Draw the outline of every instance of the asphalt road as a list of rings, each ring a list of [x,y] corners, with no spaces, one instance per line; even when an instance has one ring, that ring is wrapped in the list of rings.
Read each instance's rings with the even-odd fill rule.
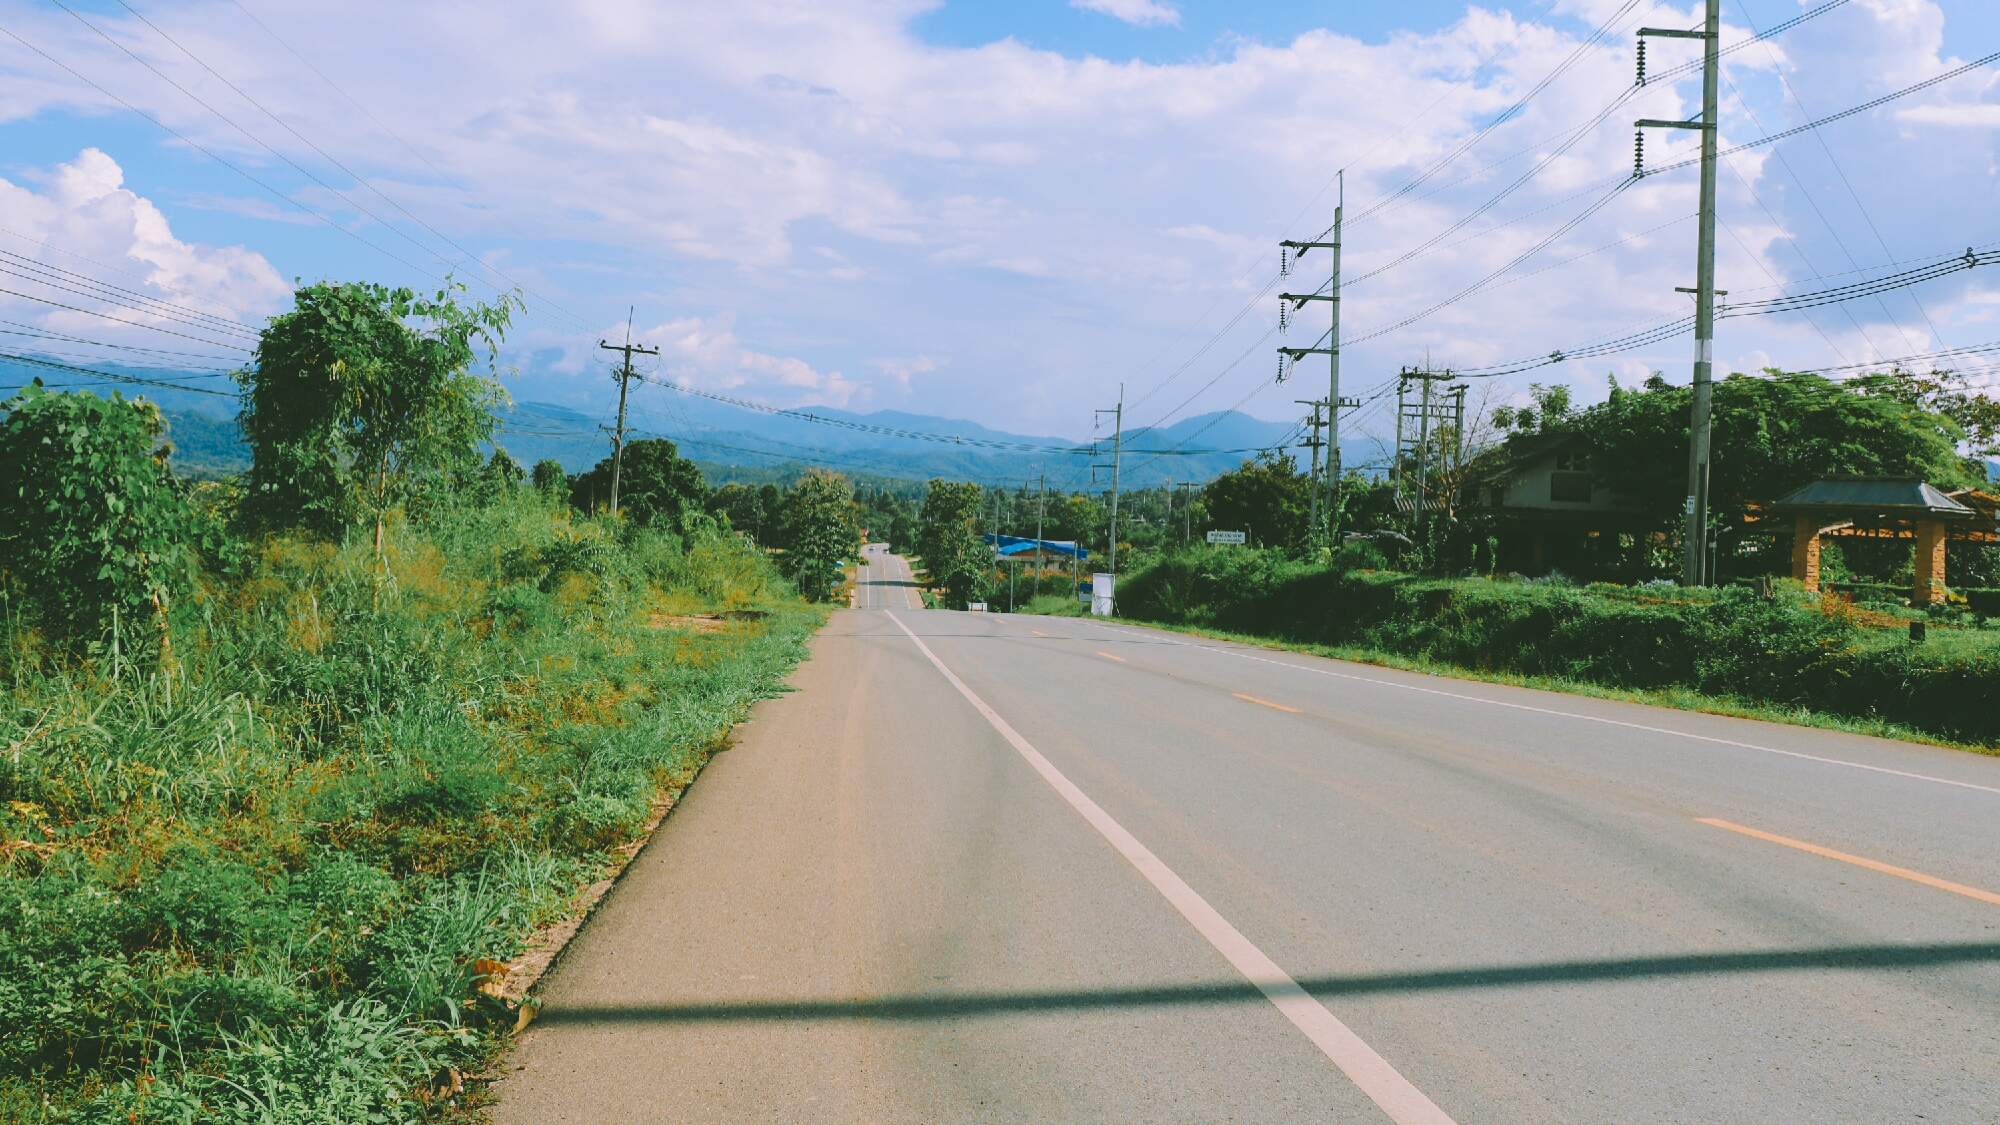
[[[1922,746],[1385,670],[1074,619],[866,609],[839,612],[784,697],[761,703],[736,748],[719,755],[567,954],[500,1087],[499,1121],[1160,1122],[1995,1123],[2000,1112],[2000,760]]]
[[[889,553],[887,544],[873,543],[865,546],[858,562],[852,606],[861,609],[923,609],[923,603],[908,562],[904,558]]]

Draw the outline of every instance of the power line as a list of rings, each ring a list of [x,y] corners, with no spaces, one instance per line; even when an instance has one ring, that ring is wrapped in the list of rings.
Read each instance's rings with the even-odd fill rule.
[[[444,280],[369,240],[328,216],[303,204],[261,180],[84,75],[4,26],[0,26],[0,31],[70,75],[185,144],[225,167],[285,204],[309,215],[410,270],[439,283]]]
[[[347,167],[274,113],[191,51],[148,19],[138,11],[126,0],[118,0],[121,6],[131,13],[149,28],[201,67],[220,81],[243,99],[292,135],[356,182],[370,191],[414,222],[455,250],[467,260],[483,267],[520,291],[528,291],[522,285],[503,271],[480,258],[435,228],[413,213],[404,205],[388,196],[372,183]],[[544,303],[553,309],[564,314],[578,327],[586,329],[594,327],[581,318],[569,313],[553,302],[544,299]],[[250,136],[249,132],[211,108],[211,112],[236,128],[246,136]],[[430,250],[413,239],[409,239],[405,236],[407,240],[423,249]],[[262,141],[257,142],[271,152],[275,155],[279,155],[268,145],[263,145]],[[312,175],[294,163],[293,167],[308,175]],[[443,260],[443,256],[433,251],[429,251]],[[62,0],[52,0],[60,6]],[[319,181],[314,177],[317,182],[321,182],[322,186],[326,186],[323,181]],[[346,199],[345,194],[340,197]],[[191,93],[187,96],[193,97]],[[104,35],[100,30],[99,34]],[[81,20],[80,16],[76,17]]]
[[[248,352],[250,349],[237,345],[190,335],[155,325],[125,319],[101,312],[61,303],[47,298],[0,288],[0,295],[11,296],[49,306],[100,318],[109,321],[143,329],[162,333],[229,350]]]
[[[0,361],[8,361],[42,368],[92,376],[114,382],[141,385],[233,398],[237,397],[236,393],[186,385],[178,383],[71,365],[37,357],[4,352],[0,352]]]
[[[1789,138],[1870,110],[1960,76],[1999,60],[2000,51],[1984,57],[1905,88],[1843,111],[1770,135],[1721,150],[1718,156],[1726,156]],[[1645,171],[1648,177],[1693,166],[1699,163],[1698,156]]]
[[[238,0],[231,0],[232,4],[263,32],[284,49],[419,161],[478,208],[494,216],[517,238],[538,250],[546,263],[559,265],[541,242],[522,234],[502,212],[484,203],[462,184],[439,167],[334,81]],[[549,300],[551,307],[568,312]]]

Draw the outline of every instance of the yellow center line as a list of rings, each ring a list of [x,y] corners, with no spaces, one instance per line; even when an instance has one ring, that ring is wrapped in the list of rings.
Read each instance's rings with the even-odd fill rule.
[[[1801,841],[1795,840],[1714,818],[1695,818],[1699,822],[1756,838],[1909,880],[1999,906],[2000,895],[1917,872]]]
[[[1051,635],[1035,630],[1031,629],[1030,632],[1039,637],[1048,637]]]
[[[1267,707],[1290,713],[1302,713],[1301,709],[1286,706],[1258,698],[1239,693],[1231,693],[1237,698]]]
[[[1116,656],[1111,654],[1099,651],[1095,654],[1119,662],[1126,662],[1125,658]]]

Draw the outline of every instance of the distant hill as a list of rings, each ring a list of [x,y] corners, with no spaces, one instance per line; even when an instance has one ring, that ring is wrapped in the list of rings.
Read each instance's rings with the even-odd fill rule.
[[[892,411],[862,414],[825,408],[810,408],[817,421],[789,415],[772,415],[679,395],[664,409],[655,408],[627,419],[639,434],[673,439],[688,457],[710,464],[772,469],[795,464],[817,464],[854,473],[913,479],[940,477],[1015,484],[1046,471],[1053,486],[1083,489],[1109,487],[1110,439],[1105,435],[1093,486],[1092,459],[1081,442],[1000,431],[970,421]],[[1157,431],[1143,429],[1126,432],[1121,477],[1127,487],[1153,486],[1168,481],[1206,481],[1291,434],[1294,428],[1229,411],[1186,419]],[[524,465],[546,458],[559,460],[572,472],[583,470],[610,453],[603,418],[548,404],[519,402],[504,418],[499,441]]]
[[[1014,485],[1046,472],[1051,488],[1098,491],[1110,485],[1110,434],[1103,434],[1097,457],[1076,440],[999,431],[973,421],[887,410],[864,414],[815,406],[799,414],[772,414],[669,390],[649,388],[636,399],[628,424],[637,436],[668,437],[714,479],[788,479],[812,465],[834,468],[856,477],[920,480],[938,477]],[[185,475],[206,479],[240,471],[250,463],[236,424],[233,386],[211,372],[180,372],[97,364],[97,369],[165,383],[183,383],[187,389],[119,383],[0,359],[0,398],[38,374],[53,388],[142,395],[160,404],[169,422],[175,465]],[[1210,479],[1296,433],[1293,424],[1269,422],[1231,411],[1197,415],[1156,430],[1141,428],[1124,433],[1121,481],[1128,488]],[[586,470],[609,453],[608,417],[547,403],[521,402],[502,412],[496,440],[524,465],[551,458],[573,473]]]

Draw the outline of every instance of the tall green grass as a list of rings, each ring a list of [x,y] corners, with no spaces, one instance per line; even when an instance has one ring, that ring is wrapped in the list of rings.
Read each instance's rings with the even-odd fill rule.
[[[170,661],[152,666],[61,658],[11,606],[0,606],[0,852],[0,1121],[402,1121],[437,1114],[433,1075],[478,1064],[509,1014],[475,987],[474,960],[513,958],[536,929],[561,916],[653,814],[658,800],[685,785],[750,703],[775,691],[821,620],[751,546],[698,520],[678,536],[579,517],[525,489],[393,528],[381,557],[366,536],[344,543],[267,538],[177,610]],[[711,633],[675,627],[687,614],[741,610]]]

